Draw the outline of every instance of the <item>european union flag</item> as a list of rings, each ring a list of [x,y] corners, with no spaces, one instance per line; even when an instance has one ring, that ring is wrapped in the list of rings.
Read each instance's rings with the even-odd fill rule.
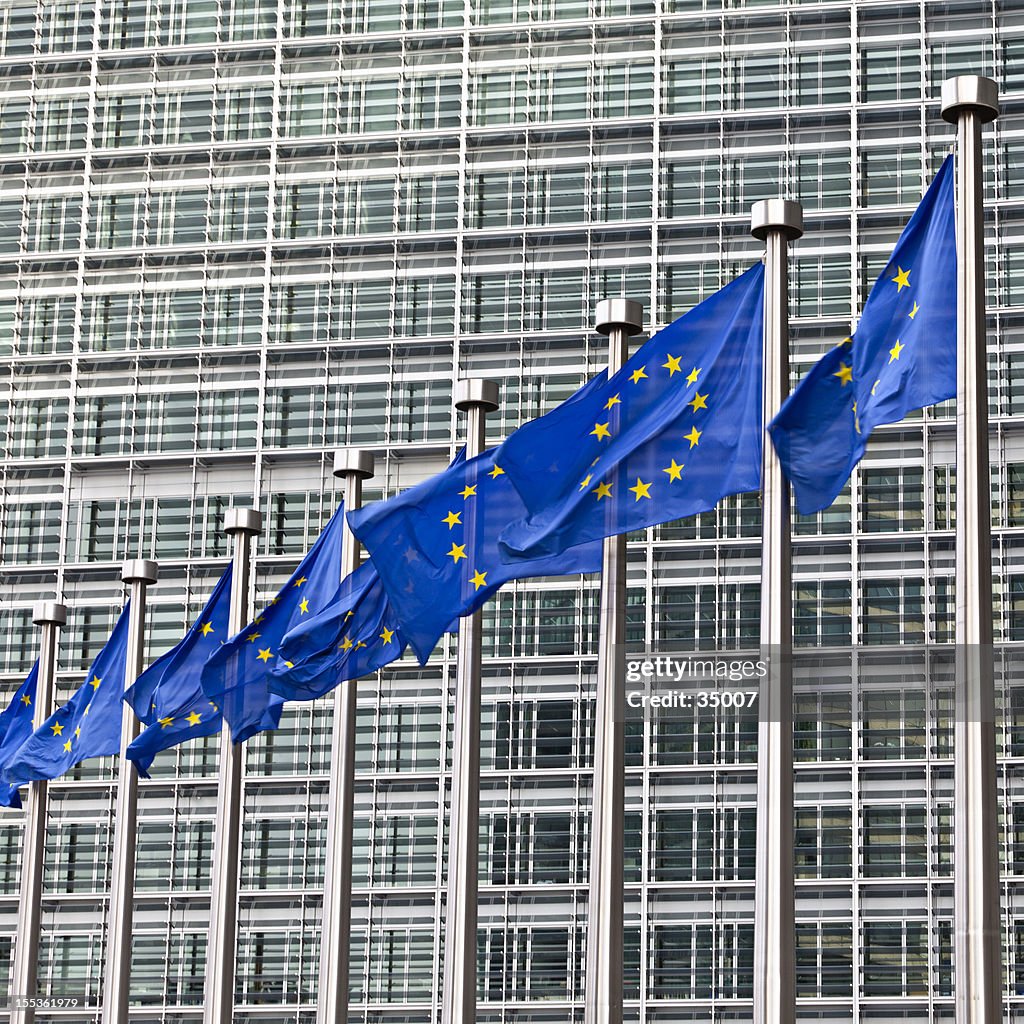
[[[0,715],[0,765],[32,735],[38,671],[38,660],[14,695],[8,706]],[[22,806],[18,786],[0,782],[0,806],[19,808]]]
[[[381,668],[400,657],[406,647],[396,615],[389,601],[383,584],[372,562],[366,561],[343,581],[327,607],[316,615],[299,623],[284,636],[280,648],[280,659],[271,674],[270,689],[288,700],[311,700],[323,695],[345,680],[355,679]]]
[[[898,240],[887,266],[872,288],[854,336],[828,352],[812,369],[786,401],[768,428],[785,473],[793,485],[798,512],[809,515],[832,504],[866,450],[868,437],[875,426],[899,421],[909,412],[956,396],[956,265],[953,161],[949,156]]]
[[[230,726],[233,740],[239,743],[262,729],[275,728],[280,716],[281,697],[270,691],[271,673],[283,636],[307,616],[313,616],[325,607],[338,590],[344,513],[340,506],[288,581],[266,608],[243,629],[214,652],[202,669],[201,684],[206,697],[217,705]]]
[[[110,637],[94,661],[83,683],[67,702],[56,711],[3,762],[2,779],[11,785],[20,785],[33,780],[54,779],[86,758],[109,756],[119,752],[120,745],[128,631],[129,607],[126,603]]]
[[[601,565],[601,545],[584,545],[567,550],[557,558],[543,557],[506,565],[499,558],[497,536],[509,524],[522,516],[526,508],[492,449],[468,461],[456,461],[447,470],[390,499],[352,512],[348,519],[354,533],[366,547],[387,594],[402,635],[424,665],[438,639],[457,618],[475,611],[506,581],[532,576],[553,576],[598,571]]]
[[[723,496],[757,489],[760,482],[762,419],[762,348],[763,266],[759,263],[650,339],[606,383],[516,430],[499,448],[496,458],[523,498],[528,514],[506,528],[499,539],[503,558],[509,561],[557,555],[571,546],[701,512],[714,507]]]
[[[201,614],[179,643],[149,666],[123,696],[145,727],[128,747],[127,755],[142,776],[149,778],[148,770],[157,753],[192,739],[217,734],[222,729],[222,715],[202,690],[200,677],[203,665],[228,637],[228,629],[232,568],[230,564],[218,581]]]

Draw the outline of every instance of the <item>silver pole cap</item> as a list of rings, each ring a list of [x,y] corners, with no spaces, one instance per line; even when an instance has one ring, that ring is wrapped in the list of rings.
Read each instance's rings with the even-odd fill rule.
[[[480,407],[485,412],[492,412],[498,409],[500,394],[498,384],[494,381],[478,378],[466,378],[455,381],[453,392],[453,401],[456,408],[465,411],[475,407]]]
[[[139,582],[147,584],[154,584],[158,578],[158,565],[156,561],[144,559],[130,559],[123,562],[121,573],[121,580],[126,583]]]
[[[751,234],[764,241],[772,231],[781,231],[790,242],[802,236],[804,229],[802,206],[797,202],[780,198],[757,201],[751,206]]]
[[[65,625],[67,620],[67,609],[65,605],[55,601],[40,601],[33,606],[33,623],[38,625],[49,624],[61,626]]]
[[[598,302],[595,311],[595,331],[608,336],[615,328],[623,328],[629,336],[642,331],[644,307],[640,302],[622,297],[604,299]]]
[[[374,476],[374,456],[372,452],[356,448],[346,448],[337,450],[334,455],[333,466],[333,475],[337,477],[352,475],[362,479]]]
[[[986,77],[969,75],[950,78],[942,84],[941,95],[941,113],[943,118],[950,123],[956,123],[961,112],[970,110],[975,112],[982,123],[989,123],[999,116],[999,105],[998,86],[994,81]]]
[[[232,508],[225,511],[223,531],[228,534],[243,533],[258,534],[262,527],[262,516],[258,509],[250,508]]]

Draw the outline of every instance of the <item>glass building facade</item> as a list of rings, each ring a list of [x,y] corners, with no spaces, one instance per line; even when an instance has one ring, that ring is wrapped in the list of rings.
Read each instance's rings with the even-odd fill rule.
[[[486,426],[493,441],[562,400],[605,363],[605,341],[589,329],[596,301],[620,293],[645,302],[648,326],[662,326],[761,256],[748,228],[751,202],[783,194],[802,201],[808,230],[791,252],[794,377],[843,336],[954,134],[938,115],[939,84],[954,73],[987,74],[1000,82],[1004,114],[986,134],[995,594],[999,638],[1024,641],[1024,11],[1016,0],[102,0],[6,0],[0,7],[0,675],[7,696],[29,669],[38,644],[30,606],[40,597],[64,599],[71,610],[60,640],[58,692],[70,692],[108,634],[122,601],[121,559],[157,557],[162,577],[150,594],[149,657],[172,645],[202,606],[228,556],[221,515],[233,504],[263,509],[255,600],[274,594],[336,505],[332,450],[358,444],[378,455],[367,501],[396,492],[445,465],[462,429],[449,404],[456,376],[498,380],[504,403]],[[951,744],[939,700],[922,688],[895,686],[800,696],[795,733],[799,1019],[823,1023],[952,1019]],[[531,581],[503,590],[485,609],[479,963],[480,1024],[582,1022],[597,579]],[[646,723],[629,734],[626,878],[627,1019],[648,1024],[751,1019],[756,732],[736,718],[727,723]],[[421,670],[410,659],[360,684],[352,991],[359,1024],[426,1024],[438,1018],[455,649],[446,646]],[[800,645],[919,645],[952,640],[954,464],[951,402],[878,432],[862,468],[831,510],[795,522],[795,630]],[[328,701],[289,707],[280,729],[247,745],[236,1021],[314,1021],[331,718]],[[201,1020],[218,750],[210,739],[162,755],[140,792],[131,1019],[162,1024]],[[742,495],[703,515],[630,536],[629,640],[637,649],[708,648],[754,640],[759,618],[758,496]],[[89,761],[52,785],[39,972],[43,993],[99,999],[104,955],[102,915],[110,863],[113,767],[108,759]],[[999,726],[1006,1019],[1024,1017],[1024,706],[1004,700]],[[18,897],[21,814],[0,813],[0,985],[5,993]],[[36,1019],[93,1022],[81,1009]]]

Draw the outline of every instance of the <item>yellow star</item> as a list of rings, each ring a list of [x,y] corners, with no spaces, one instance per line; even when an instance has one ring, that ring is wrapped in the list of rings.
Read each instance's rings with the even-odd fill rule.
[[[611,485],[606,483],[600,483],[597,488],[591,492],[597,495],[598,502],[604,498],[611,498]]]
[[[360,640],[359,642],[358,640],[355,646],[357,650],[361,648],[365,648],[367,645],[364,641]]]
[[[890,351],[890,363],[899,359],[901,353],[904,347],[899,339]]]
[[[354,644],[351,638],[346,637],[342,644],[340,645],[340,649],[347,651],[353,648]]]
[[[903,287],[909,287],[909,277],[911,270],[903,270],[903,268],[898,266],[898,272],[895,278],[891,278],[892,282],[896,283],[898,288],[898,293],[901,292]]]
[[[453,542],[452,549],[446,554],[454,559],[453,561],[456,565],[460,559],[464,559],[467,557],[465,551],[466,545],[458,545]]]
[[[98,689],[102,681],[100,677],[94,676],[90,683],[90,684],[94,690]]]
[[[174,721],[173,717],[168,717],[164,718],[160,718],[158,721],[162,728],[166,728],[170,726]]]
[[[258,633],[254,633],[249,635],[245,638],[251,643],[255,642],[262,635]]]
[[[80,738],[81,730],[80,726],[76,726],[74,733],[75,738]]]
[[[852,382],[852,367],[841,362],[839,371],[832,375],[839,378],[843,387]]]
[[[348,610],[345,615],[344,618],[346,622],[349,619],[354,615],[354,611],[352,610]]]
[[[59,723],[55,723],[50,727],[54,735],[57,736],[62,733],[64,728],[63,724]]]
[[[308,605],[308,599],[303,598],[299,605],[300,614],[308,613],[309,610]]]
[[[475,572],[474,577],[471,577],[469,582],[473,583],[475,590],[479,590],[482,586],[486,585],[486,579],[487,573],[478,571]]]
[[[605,406],[605,410],[610,410],[613,406],[617,404],[621,404],[621,400],[618,393],[609,398]]]
[[[859,417],[857,414],[857,402],[853,400],[852,405],[852,410],[854,414],[854,423],[856,432],[860,435],[861,431],[859,421]]]
[[[845,346],[852,345],[853,341],[852,337],[845,337],[842,341],[838,343],[836,347],[841,347]]]
[[[610,437],[609,423],[598,423],[590,433],[591,436],[596,436],[598,440]]]
[[[22,703],[26,706],[31,706],[31,699],[27,693],[20,698]]]
[[[639,476],[635,486],[628,488],[628,490],[636,495],[636,503],[642,498],[652,499],[649,490],[653,482],[644,483]]]
[[[197,712],[193,711],[187,716],[187,720],[190,726],[195,726],[201,722],[201,716]]]
[[[303,576],[294,582],[294,586],[297,588],[302,586],[306,581],[307,583],[308,577]]]
[[[589,485],[592,479],[592,475],[588,474],[581,482],[580,487],[581,490],[586,489]]]
[[[470,485],[466,484],[468,485],[460,492],[460,496],[466,499],[471,496],[476,496],[476,485]]]
[[[63,748],[65,752],[70,752],[72,748],[71,740],[70,739],[64,743]]]
[[[450,531],[454,525],[461,525],[461,513],[451,511],[441,520],[449,527]]]
[[[681,471],[684,466],[677,464],[673,458],[669,467],[662,470],[669,475],[670,481],[680,480],[681,476]]]
[[[699,443],[702,432],[693,427],[690,433],[683,437],[690,442],[690,447],[691,449]]]
[[[210,633],[214,632],[214,628],[210,622],[208,622],[203,624],[201,628],[201,632],[204,637],[209,635]]]
[[[642,379],[648,378],[645,372],[645,365],[632,372],[631,379],[634,384],[638,383]]]
[[[917,302],[915,300],[912,310],[909,312],[908,317],[913,320],[920,308]]]
[[[293,663],[289,661],[284,661],[284,665],[289,669],[294,668],[294,663]]]
[[[258,625],[261,624],[264,618],[264,614],[261,614],[254,619],[254,624]]]
[[[275,605],[279,600],[279,596],[275,595],[268,604],[271,606]]]
[[[663,368],[668,369],[670,377],[674,375],[675,372],[681,372],[681,364],[680,366],[681,357],[675,357],[668,354],[668,361],[664,364],[662,364]]]
[[[873,397],[876,393],[876,389],[879,383],[880,383],[880,379],[876,379],[876,380],[872,386],[871,393]]]
[[[488,474],[492,479],[496,479],[498,476],[503,475],[505,471],[496,464]]]
[[[693,408],[694,412],[700,409],[707,409],[706,399],[708,398],[708,394],[702,395],[698,391],[694,397],[687,405]]]
[[[267,649],[260,649],[257,658],[265,663],[272,657],[271,651],[268,647]]]
[[[385,626],[380,636],[384,643],[388,644],[392,642],[394,634],[394,630],[389,629]]]
[[[702,372],[702,368],[693,368],[690,373],[687,377],[686,380],[688,384],[692,384],[696,383],[700,373]]]

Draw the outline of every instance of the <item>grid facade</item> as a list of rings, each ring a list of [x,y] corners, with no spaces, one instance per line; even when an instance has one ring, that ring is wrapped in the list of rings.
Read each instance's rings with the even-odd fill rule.
[[[55,597],[70,605],[59,648],[58,695],[68,694],[106,638],[123,599],[118,570],[123,557],[157,557],[162,579],[150,592],[148,657],[171,646],[198,612],[229,554],[219,525],[226,507],[257,504],[266,518],[257,546],[256,601],[269,600],[335,507],[332,450],[358,444],[378,454],[366,501],[392,494],[443,467],[459,441],[450,398],[456,376],[487,376],[501,383],[503,406],[486,424],[491,442],[565,398],[606,361],[605,343],[589,329],[593,304],[609,294],[639,298],[660,327],[761,256],[748,228],[751,202],[783,194],[803,202],[807,230],[791,253],[794,379],[843,336],[953,136],[937,112],[940,82],[953,74],[985,74],[999,81],[1004,114],[985,134],[995,595],[999,639],[1024,641],[1024,14],[1016,0],[811,2],[658,0],[4,0],[0,10],[0,676],[9,696],[35,658],[34,600]],[[795,730],[799,1020],[816,1022],[933,1021],[952,1018],[951,747],[947,706],[921,686],[800,695]],[[590,576],[509,586],[485,607],[479,983],[481,1024],[582,1022],[598,581]],[[647,1024],[751,1019],[756,729],[738,718],[726,723],[647,723],[630,730],[627,781],[626,1018]],[[450,645],[421,670],[410,659],[360,683],[352,957],[353,1020],[365,1024],[427,1024],[439,1015],[454,665]],[[799,645],[915,645],[952,640],[954,426],[949,402],[878,432],[860,469],[833,508],[794,523],[795,629]],[[330,739],[329,701],[289,706],[279,731],[252,739],[246,755],[236,1021],[314,1021]],[[167,1024],[201,1020],[217,766],[216,741],[202,740],[161,756],[140,791],[131,1020]],[[629,537],[629,641],[636,649],[709,648],[757,640],[760,512],[757,495],[738,495],[705,514]],[[104,955],[101,912],[109,880],[113,771],[107,759],[87,761],[51,786],[40,970],[42,992],[98,999]],[[1006,698],[999,727],[1006,1020],[1024,1019],[1024,702]],[[0,813],[0,990],[6,990],[18,895],[20,814]],[[92,1021],[80,1010],[37,1020]]]

